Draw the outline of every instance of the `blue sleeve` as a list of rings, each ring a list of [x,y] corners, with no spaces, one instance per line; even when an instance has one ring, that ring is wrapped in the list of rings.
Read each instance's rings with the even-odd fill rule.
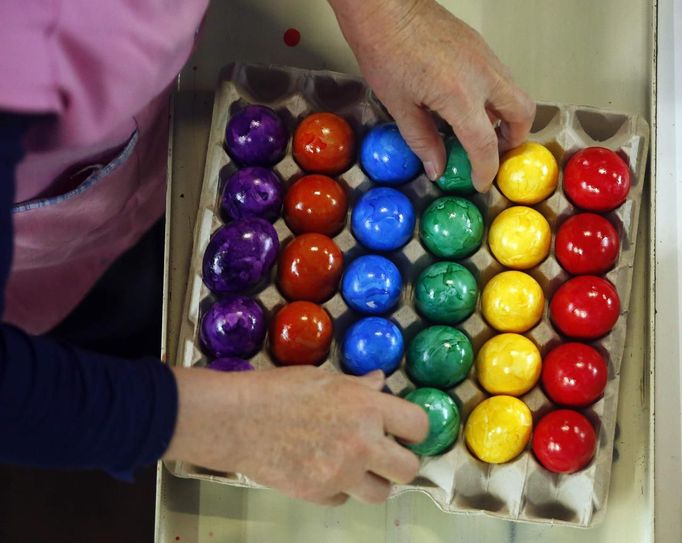
[[[154,463],[165,452],[174,430],[177,408],[177,389],[173,374],[167,366],[156,359],[125,360],[80,350],[46,337],[31,336],[10,325],[2,324],[0,328],[0,462],[54,468],[102,469],[122,479],[130,479],[137,468]],[[4,307],[4,291],[10,268],[13,242],[11,209],[13,204],[15,186],[14,175],[16,165],[22,158],[21,138],[31,118],[24,116],[0,113],[0,315]]]

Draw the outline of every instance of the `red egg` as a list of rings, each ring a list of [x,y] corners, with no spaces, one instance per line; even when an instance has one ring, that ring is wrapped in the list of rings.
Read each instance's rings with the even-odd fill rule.
[[[564,170],[563,187],[568,198],[578,207],[591,211],[604,212],[615,209],[624,202],[630,189],[630,171],[628,165],[613,151],[600,147],[590,147],[575,153],[568,162]]]
[[[557,473],[573,473],[582,469],[588,465],[596,452],[596,433],[592,425],[586,417],[576,411],[565,409],[561,409],[549,413],[540,420],[535,428],[532,441],[533,452],[540,463],[548,470]]]
[[[290,229],[297,234],[312,232],[333,236],[337,234],[345,225],[348,206],[346,194],[343,187],[332,179],[324,175],[317,175],[313,174],[302,177],[289,188],[284,199],[284,217]]]
[[[305,171],[333,175],[339,174],[347,169],[354,160],[355,148],[355,138],[351,127],[346,120],[332,113],[314,113],[303,119],[296,129],[293,140],[293,154],[296,161]]]
[[[329,299],[337,290],[343,269],[343,256],[337,245],[327,236],[315,233],[307,233],[293,239],[283,250],[280,257],[278,269],[278,283],[283,294],[290,300],[304,300],[318,303]]]
[[[575,407],[585,407],[595,402],[603,393],[607,383],[608,371],[607,365],[600,353],[591,346],[573,342],[560,345],[548,353],[545,357],[542,364],[542,382],[544,390],[552,401],[561,405]]]
[[[560,332],[572,338],[587,339],[592,339],[600,337],[608,333],[614,326],[619,316],[620,310],[620,300],[616,289],[609,281],[595,276],[588,275],[574,277],[559,287],[552,298],[550,305],[551,319]]]
[[[317,365],[325,359],[329,351],[333,333],[333,324],[327,312],[320,306],[309,302],[298,301],[286,305],[276,313],[271,323],[269,335],[270,348],[274,357],[283,365]]]
[[[571,274],[580,275],[584,274],[599,275],[608,271],[614,266],[618,258],[620,245],[620,239],[614,226],[605,217],[592,213],[580,213],[567,219],[560,227],[556,235],[555,250],[556,257],[563,268]]]

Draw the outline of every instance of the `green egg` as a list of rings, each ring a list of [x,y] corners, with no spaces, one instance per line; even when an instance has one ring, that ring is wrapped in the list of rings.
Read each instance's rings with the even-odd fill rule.
[[[472,255],[481,245],[484,233],[484,223],[482,215],[476,206],[467,199],[455,196],[446,196],[437,199],[428,206],[422,215],[420,223],[420,237],[427,250],[437,257],[449,259],[460,259]]]
[[[447,157],[447,163],[444,174],[436,181],[437,185],[446,193],[461,195],[469,195],[474,193],[475,191],[471,175],[471,165],[468,156],[466,152],[456,137],[450,137],[445,142]]]
[[[416,308],[425,318],[435,323],[454,325],[464,320],[474,312],[478,296],[478,287],[475,278],[467,268],[455,262],[441,261],[430,265],[421,272],[416,281],[414,291]]]
[[[425,440],[419,444],[409,445],[408,448],[418,455],[425,456],[434,456],[442,453],[451,447],[458,437],[460,425],[460,419],[459,410],[454,400],[446,393],[437,389],[425,387],[427,388],[417,388],[406,395],[405,399],[420,406],[426,411],[429,421],[429,432]]]
[[[424,329],[415,336],[410,343],[407,353],[406,364],[407,373],[416,385],[444,389],[450,388],[466,378],[474,362],[473,348],[470,340],[463,332],[452,327],[444,325],[435,325]]]

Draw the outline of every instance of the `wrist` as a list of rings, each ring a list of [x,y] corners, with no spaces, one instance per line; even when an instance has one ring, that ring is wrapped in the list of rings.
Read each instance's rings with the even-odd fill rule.
[[[383,39],[387,33],[394,34],[400,34],[405,27],[409,26],[410,22],[423,6],[433,2],[433,0],[328,0],[336,16],[345,37],[353,49],[363,44],[364,40],[372,38]]]
[[[239,424],[248,410],[245,406],[245,392],[248,387],[242,383],[244,374],[230,374],[201,369],[173,368],[178,390],[178,407],[174,432],[163,459],[185,461],[206,467],[218,468],[228,471],[237,471],[242,453],[239,449]],[[235,439],[225,439],[232,434]]]

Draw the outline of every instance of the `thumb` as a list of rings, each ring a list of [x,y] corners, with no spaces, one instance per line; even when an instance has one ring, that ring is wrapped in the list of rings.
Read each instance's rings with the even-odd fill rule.
[[[421,160],[428,178],[432,181],[437,180],[443,173],[446,163],[446,155],[443,141],[438,132],[434,121],[428,110],[412,104],[406,108],[399,110],[393,114],[401,134],[411,149]]]

